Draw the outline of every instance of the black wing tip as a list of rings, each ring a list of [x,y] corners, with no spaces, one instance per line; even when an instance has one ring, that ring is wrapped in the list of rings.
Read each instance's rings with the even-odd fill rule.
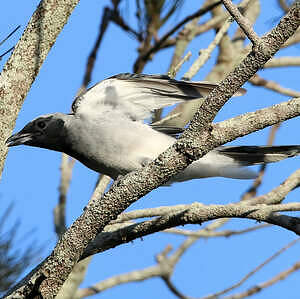
[[[229,153],[238,153],[245,154],[249,153],[249,154],[258,152],[267,154],[278,153],[285,153],[292,152],[299,153],[300,155],[300,145],[280,145],[278,146],[228,146],[219,148],[220,152]]]
[[[161,79],[172,80],[172,78],[167,75],[161,74],[142,74],[132,73],[126,72],[128,73],[120,73],[110,77],[107,79],[119,79],[123,80],[136,79],[148,79],[146,78],[153,79]],[[174,81],[176,81],[175,79]]]
[[[259,164],[263,164],[268,163],[277,162],[284,159],[300,155],[300,145],[285,145],[281,146],[242,146],[222,147],[217,149],[220,153],[233,159],[238,163],[243,166],[247,166]]]

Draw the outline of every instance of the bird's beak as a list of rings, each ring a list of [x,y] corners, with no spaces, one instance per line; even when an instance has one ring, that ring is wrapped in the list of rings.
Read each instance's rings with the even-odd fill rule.
[[[33,140],[35,134],[31,133],[26,133],[21,131],[13,135],[6,140],[6,145],[9,147],[14,146],[21,145]]]

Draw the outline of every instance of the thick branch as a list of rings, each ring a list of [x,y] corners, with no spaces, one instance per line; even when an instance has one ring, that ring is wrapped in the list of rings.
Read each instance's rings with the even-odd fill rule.
[[[243,204],[215,205],[204,206],[199,203],[192,203],[180,211],[172,213],[150,220],[135,224],[129,225],[123,228],[108,232],[99,234],[95,240],[90,243],[83,254],[82,259],[94,254],[108,250],[124,243],[130,242],[138,238],[144,237],[150,234],[164,230],[176,226],[188,224],[201,224],[211,220],[223,218],[239,218],[250,219],[280,226],[300,235],[300,218],[276,214],[273,212],[287,210],[285,211],[300,210],[300,204],[296,203],[276,205],[247,205]]]

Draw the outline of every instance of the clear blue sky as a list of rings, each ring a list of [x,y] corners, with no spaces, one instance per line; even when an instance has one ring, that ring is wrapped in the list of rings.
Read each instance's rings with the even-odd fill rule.
[[[54,112],[68,112],[73,98],[81,84],[87,58],[96,37],[103,7],[110,4],[109,0],[103,1],[81,1],[54,45],[28,95],[17,120],[16,132],[37,115]],[[20,247],[33,240],[46,247],[40,254],[40,261],[50,253],[56,242],[56,236],[53,229],[53,209],[57,203],[58,197],[59,170],[61,155],[55,152],[22,146],[10,149],[2,179],[0,197],[2,209],[14,202],[14,210],[8,222],[12,224],[17,219],[21,220],[20,236],[35,228],[29,239],[21,240]],[[188,295],[198,297],[220,290],[239,280],[247,273],[288,242],[296,238],[294,234],[277,227],[273,227],[252,233],[227,239],[201,240],[190,249],[176,268],[173,280],[182,292]],[[168,235],[160,233],[144,238],[95,256],[83,285],[87,286],[114,275],[156,264],[153,257],[171,243],[174,248],[183,241],[182,237]],[[159,188],[133,205],[129,210],[166,205],[172,205],[197,201],[205,203],[226,203],[238,201],[241,194],[251,185],[251,181],[242,181],[217,178],[213,178],[173,185],[169,188]],[[115,26],[111,25],[102,43],[93,75],[92,84],[117,73],[132,71],[132,66],[137,56],[137,43],[128,35]],[[67,221],[70,225],[81,213],[91,194],[96,180],[97,174],[76,162],[67,204]],[[18,25],[22,26],[20,31],[1,48],[1,52],[15,44],[39,2],[38,0],[24,1],[11,0],[3,2],[0,13],[1,39]],[[222,120],[248,111],[252,111],[289,99],[272,92],[248,85],[248,94],[242,98],[235,98],[222,109],[216,120]],[[140,283],[134,283],[111,289],[93,298],[174,298],[161,280],[156,278]],[[294,158],[268,167],[264,185],[258,190],[261,194],[271,190],[300,166],[300,158]],[[271,278],[275,274],[291,266],[299,257],[299,245],[291,249],[245,284],[248,287]],[[286,280],[256,296],[256,298],[299,298],[299,273],[295,273]],[[254,29],[260,34],[268,31],[276,24],[281,14],[275,0],[263,2],[261,16]],[[294,67],[260,72],[264,77],[279,82],[284,86],[299,90],[299,69]],[[280,129],[276,139],[276,144],[299,144],[299,120],[295,119],[285,123]],[[146,66],[144,73],[166,73],[172,52],[167,50],[155,56],[153,61]],[[192,59],[184,66],[178,78],[196,57],[199,50],[209,44],[213,36],[211,32],[192,42],[189,48],[193,54]],[[265,144],[270,129],[262,131],[238,140],[233,144]],[[180,12],[163,30],[197,9],[198,1],[186,1]],[[127,19],[133,20],[134,1],[124,1],[123,12]],[[225,227],[237,229],[255,224],[251,221],[235,220]],[[194,79],[199,80],[203,79],[214,63],[215,53],[212,58]],[[279,56],[299,55],[299,46],[280,51]],[[296,201],[300,190],[296,190],[287,197],[286,201]],[[186,226],[194,229],[200,227]]]

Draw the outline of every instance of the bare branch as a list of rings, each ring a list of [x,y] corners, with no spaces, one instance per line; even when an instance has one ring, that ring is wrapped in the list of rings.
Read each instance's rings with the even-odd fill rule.
[[[54,219],[55,231],[58,237],[58,238],[66,231],[65,214],[65,213],[67,194],[70,185],[72,174],[72,172],[75,161],[72,157],[70,160],[69,156],[63,153],[62,156],[61,166],[60,168],[61,172],[61,176],[59,188],[59,198],[58,203],[54,209],[53,214],[54,212]]]
[[[133,36],[139,41],[142,42],[143,38],[141,33],[137,32],[127,24],[121,16],[118,10],[116,8],[112,10],[109,10],[110,18],[110,20],[114,22],[115,24],[119,26],[125,31],[129,33]]]
[[[206,49],[203,49],[199,51],[199,56],[192,65],[189,69],[184,75],[183,77],[187,79],[191,79],[207,61],[209,59],[212,52],[217,46],[220,42],[223,36],[225,35],[229,28],[232,22],[232,18],[228,18],[220,29],[216,35],[214,39]]]
[[[292,66],[299,66],[300,64],[300,57],[281,57],[279,58],[273,58],[265,64],[264,68],[285,67]],[[300,34],[299,35],[300,37]]]
[[[296,188],[300,185],[300,169],[296,171],[291,175],[282,183],[280,185],[269,192],[267,194],[259,196],[253,199],[252,198],[253,202],[257,203],[274,204],[281,203],[285,198],[287,194]]]
[[[157,265],[153,266],[141,270],[131,271],[133,272],[126,273],[109,278],[90,287],[78,290],[76,293],[74,298],[77,299],[93,295],[100,292],[118,285],[130,282],[137,281],[142,281],[154,277],[167,277],[173,270],[173,265],[169,264],[166,256],[171,249],[169,246],[164,251],[157,255]]]
[[[3,57],[14,49],[14,46],[10,48],[0,55],[0,59],[1,61]]]
[[[163,280],[166,284],[170,291],[176,296],[181,299],[192,299],[192,297],[189,297],[182,294],[175,286],[171,281],[169,277],[167,278],[163,278]]]
[[[0,46],[8,40],[21,26],[20,25],[18,26],[10,33],[1,41],[0,42]]]
[[[92,70],[93,72],[95,62],[97,57],[97,53],[99,49],[101,42],[106,31],[109,23],[110,17],[110,12],[108,8],[104,8],[103,13],[102,19],[100,25],[98,35],[94,46],[92,50],[89,55],[86,67],[86,69],[82,85],[82,87],[86,88],[90,82],[91,80]]]
[[[75,293],[74,299],[77,299],[86,297],[94,295],[97,293],[102,292],[107,289],[111,288],[115,286],[135,281],[143,281],[143,280],[162,275],[162,271],[161,266],[157,265],[155,266],[149,267],[142,270],[138,270],[127,273],[126,273],[109,278],[94,285],[86,288],[80,289]]]
[[[176,25],[169,31],[146,52],[141,55],[140,56],[137,60],[134,65],[134,72],[139,72],[139,70],[138,65],[148,60],[151,56],[152,55],[160,49],[161,49],[163,45],[171,35],[175,33],[178,29],[188,22],[206,13],[216,6],[221,4],[221,1],[215,1],[215,2],[200,9],[195,13],[185,18],[180,22]]]
[[[285,95],[293,97],[300,97],[300,92],[285,88],[281,86],[277,83],[275,81],[267,80],[261,77],[257,74],[256,74],[248,81],[251,83],[256,86],[261,86],[268,89],[279,93]]]
[[[253,44],[254,46],[258,46],[260,39],[259,37],[252,28],[251,23],[243,16],[235,5],[233,5],[231,0],[222,0],[223,3],[226,8],[231,15],[236,21],[242,29],[243,30],[245,34]]]
[[[294,245],[300,240],[299,238],[297,238],[283,247],[268,258],[262,263],[256,267],[246,275],[239,281],[233,285],[219,292],[204,297],[201,299],[211,299],[216,298],[237,288],[240,286],[252,276],[255,274],[272,261]]]
[[[216,141],[220,138],[225,141],[224,143],[234,140],[238,136],[244,136],[251,133],[262,129],[268,126],[274,125],[281,122],[286,120],[300,115],[298,110],[300,109],[300,98],[296,98],[289,101],[266,108],[258,110],[254,112],[247,113],[221,122],[214,124],[211,131],[213,137]],[[243,124],[241,127],[235,127],[239,124]]]
[[[262,225],[258,225],[244,229],[240,230],[230,230],[216,231],[212,231],[204,229],[196,231],[192,231],[174,228],[164,230],[163,232],[168,233],[182,235],[186,236],[190,236],[206,238],[225,237],[227,238],[235,235],[239,235],[255,231],[259,229],[268,227],[271,225],[265,224],[260,224]]]
[[[296,262],[293,266],[286,270],[280,273],[269,280],[263,283],[262,283],[250,288],[244,292],[237,294],[229,296],[223,297],[225,299],[240,299],[248,297],[253,295],[261,291],[266,288],[271,286],[280,281],[285,279],[294,272],[299,270],[300,268],[300,262]]]
[[[74,267],[68,278],[63,285],[59,292],[55,298],[56,299],[73,299],[75,298],[75,294],[77,294],[78,288],[84,279],[89,265],[92,259],[92,257],[83,260],[77,263]]]
[[[168,75],[172,78],[174,78],[175,77],[177,73],[185,62],[189,60],[189,59],[192,55],[193,54],[189,51],[178,63],[178,64],[173,67],[175,68],[171,68],[169,72],[168,71]]]
[[[168,206],[164,207],[164,206],[160,207],[137,210],[125,213],[123,213],[118,216],[116,220],[111,221],[110,224],[121,223],[126,221],[130,221],[135,219],[142,218],[152,217],[165,215],[181,211],[186,208],[186,205],[182,204],[182,205],[171,206],[173,207]]]
[[[300,203],[294,203],[275,205],[265,205],[261,204],[259,205],[241,203],[225,205],[215,205],[205,206],[199,203],[195,203],[188,205],[183,209],[174,213],[170,213],[157,218],[139,223],[126,226],[120,229],[118,228],[114,231],[99,234],[88,246],[83,254],[82,259],[96,253],[102,252],[108,249],[144,236],[176,226],[188,224],[201,224],[207,221],[223,218],[245,218],[280,226],[293,232],[300,236],[300,218],[276,214],[274,213],[278,211],[300,211]],[[197,237],[190,237],[187,242],[193,242]],[[177,257],[181,255],[183,251],[178,251]],[[185,245],[183,245],[182,250],[185,250]]]

